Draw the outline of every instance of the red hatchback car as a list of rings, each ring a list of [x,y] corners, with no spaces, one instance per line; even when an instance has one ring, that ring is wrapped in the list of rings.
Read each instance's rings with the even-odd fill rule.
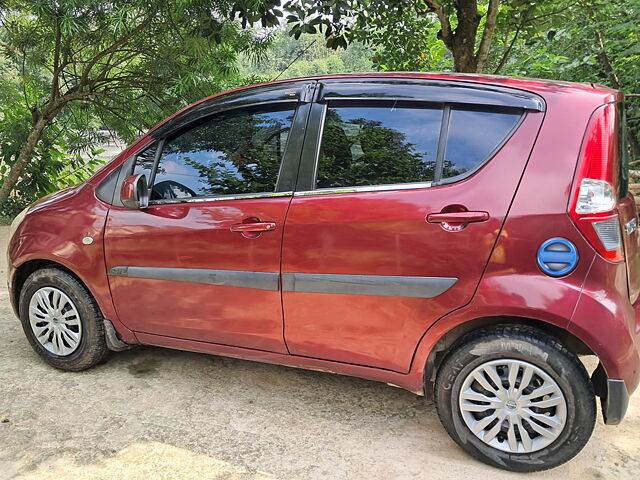
[[[14,308],[35,351],[48,363],[64,370],[82,370],[101,362],[110,351],[146,344],[323,370],[386,382],[434,399],[445,430],[470,454],[490,464],[517,471],[543,470],[565,462],[581,450],[593,431],[596,414],[595,395],[601,399],[605,424],[620,423],[640,376],[638,217],[628,187],[622,94],[600,86],[497,77],[436,74],[375,74],[305,78],[249,87],[205,99],[168,119],[132,145],[84,184],[56,193],[32,205],[14,221],[9,248],[9,287]],[[597,355],[600,364],[590,377],[578,355]]]

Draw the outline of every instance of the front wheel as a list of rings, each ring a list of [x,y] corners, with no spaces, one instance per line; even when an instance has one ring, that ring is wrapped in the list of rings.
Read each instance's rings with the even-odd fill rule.
[[[20,319],[27,338],[35,351],[50,365],[63,370],[78,371],[89,368],[103,361],[109,354],[105,339],[103,317],[94,299],[84,286],[70,274],[60,269],[48,267],[34,272],[25,280],[20,293],[19,306]]]
[[[470,454],[488,464],[513,471],[526,472],[545,470],[559,465],[571,459],[584,447],[591,435],[595,424],[596,410],[595,395],[588,375],[582,363],[557,340],[536,329],[518,325],[503,325],[483,329],[463,338],[444,359],[436,379],[436,407],[442,423],[453,439]]]

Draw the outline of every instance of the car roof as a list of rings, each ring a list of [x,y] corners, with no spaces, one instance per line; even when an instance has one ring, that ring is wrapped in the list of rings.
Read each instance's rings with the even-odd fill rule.
[[[267,82],[260,85],[278,84],[276,83],[306,80],[315,80],[320,81],[330,79],[351,79],[362,78],[366,79],[377,78],[400,78],[423,79],[455,81],[478,83],[507,86],[534,91],[537,89],[547,89],[550,87],[565,87],[582,88],[587,90],[591,90],[595,88],[610,90],[607,87],[585,82],[581,83],[564,81],[543,79],[496,75],[470,73],[438,72],[368,72],[361,73],[332,74],[293,78],[275,82]]]

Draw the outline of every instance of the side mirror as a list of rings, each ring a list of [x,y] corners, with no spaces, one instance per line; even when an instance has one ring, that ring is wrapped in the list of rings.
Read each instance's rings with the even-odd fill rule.
[[[141,174],[138,174],[127,177],[124,181],[121,188],[120,195],[122,203],[126,208],[135,209],[144,209],[148,207],[149,201],[149,191],[147,181],[145,176]]]

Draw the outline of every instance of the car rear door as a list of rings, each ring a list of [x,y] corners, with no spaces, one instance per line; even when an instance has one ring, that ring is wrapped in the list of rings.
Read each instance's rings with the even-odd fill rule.
[[[258,88],[205,103],[178,117],[154,132],[155,141],[123,166],[124,176],[134,173],[146,174],[152,186],[150,206],[143,210],[132,210],[116,205],[110,210],[105,233],[105,258],[113,300],[120,320],[151,343],[150,334],[285,353],[279,283],[281,246],[285,216],[292,197],[309,106],[302,98],[308,90],[309,81],[278,86]]]
[[[506,216],[544,115],[544,103],[539,97],[520,91],[468,84],[405,80],[337,80],[321,81],[312,108],[296,192],[289,209],[283,241],[282,281],[286,344],[292,354],[406,372],[420,338],[437,319],[471,301]]]

